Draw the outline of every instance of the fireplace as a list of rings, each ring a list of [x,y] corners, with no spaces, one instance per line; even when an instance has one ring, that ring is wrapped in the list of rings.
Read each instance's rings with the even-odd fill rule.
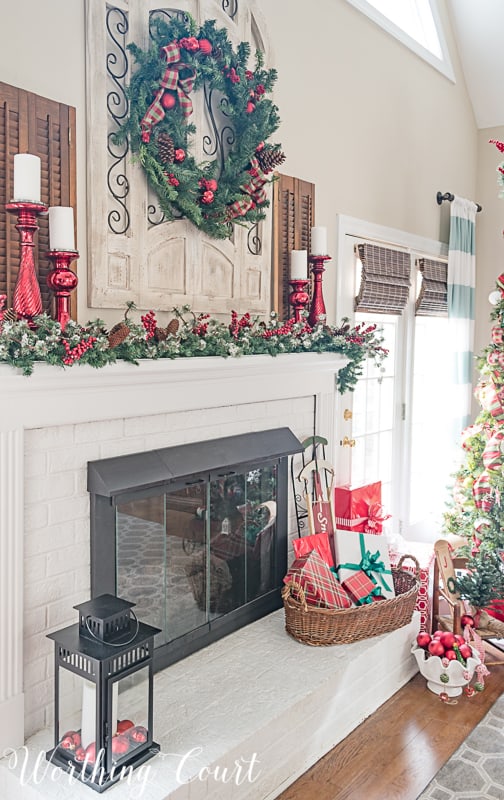
[[[156,636],[155,669],[160,669],[281,606],[280,590],[287,563],[288,456],[302,450],[300,442],[288,428],[277,428],[89,462],[88,467],[88,489],[91,495],[91,595],[114,594],[135,603],[139,617],[162,631]]]

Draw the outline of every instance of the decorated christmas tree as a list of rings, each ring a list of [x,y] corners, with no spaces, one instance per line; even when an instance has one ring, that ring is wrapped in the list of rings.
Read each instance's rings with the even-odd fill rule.
[[[463,463],[456,474],[451,506],[445,517],[445,532],[463,537],[467,542],[459,549],[460,554],[469,556],[468,565],[469,572],[457,580],[457,590],[475,609],[487,607],[490,612],[504,620],[504,273],[498,277],[495,290],[490,293],[489,300],[493,307],[490,317],[493,322],[490,342],[478,359],[479,380],[474,394],[482,408],[474,423],[462,432]],[[500,183],[504,188],[504,163],[498,169]],[[504,143],[492,141],[503,153]]]

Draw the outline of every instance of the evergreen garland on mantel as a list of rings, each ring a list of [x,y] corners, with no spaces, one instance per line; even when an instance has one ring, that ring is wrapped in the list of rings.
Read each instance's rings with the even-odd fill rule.
[[[383,340],[375,325],[360,324],[352,328],[346,319],[339,328],[320,324],[312,328],[304,321],[296,323],[293,318],[282,324],[274,311],[266,321],[246,313],[240,317],[234,310],[228,323],[214,319],[207,314],[194,314],[188,306],[174,308],[172,318],[165,327],[158,324],[155,313],[150,311],[142,315],[139,323],[128,318],[135,305],[130,301],[123,319],[108,331],[103,321],[96,319],[83,326],[69,320],[63,332],[59,323],[44,314],[34,318],[32,327],[24,320],[11,319],[0,311],[0,362],[21,370],[23,374],[30,375],[38,361],[61,367],[69,367],[81,363],[100,368],[121,360],[137,364],[142,359],[154,359],[205,356],[238,357],[245,355],[275,355],[293,353],[338,353],[348,358],[348,364],[338,372],[338,391],[353,390],[368,357],[379,367],[389,351],[383,348]]]

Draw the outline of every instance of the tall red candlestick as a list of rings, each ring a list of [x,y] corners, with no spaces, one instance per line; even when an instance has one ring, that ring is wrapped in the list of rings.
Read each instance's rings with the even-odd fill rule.
[[[37,202],[14,201],[6,204],[5,208],[10,213],[17,214],[18,220],[16,227],[20,234],[20,266],[14,291],[13,300],[13,308],[19,317],[27,320],[33,328],[33,317],[42,312],[42,301],[39,283],[35,269],[33,250],[34,246],[34,234],[38,229],[37,216],[47,211],[47,205]]]
[[[47,275],[47,284],[51,290],[55,292],[56,304],[55,318],[60,324],[63,331],[70,317],[70,294],[77,287],[78,279],[74,272],[69,267],[70,263],[79,257],[78,251],[68,251],[54,250],[47,253],[47,257],[54,262],[53,270]]]
[[[308,279],[291,279],[289,283],[293,290],[289,296],[289,301],[294,310],[294,316],[296,323],[301,322],[302,320],[302,313],[306,308],[309,302],[309,295],[306,290],[308,283]]]
[[[310,326],[313,327],[319,323],[324,323],[326,319],[326,310],[323,296],[322,283],[322,275],[325,270],[324,263],[332,258],[327,255],[310,255],[308,259],[311,265],[311,271],[313,275],[313,287],[312,300],[310,312],[308,319]]]

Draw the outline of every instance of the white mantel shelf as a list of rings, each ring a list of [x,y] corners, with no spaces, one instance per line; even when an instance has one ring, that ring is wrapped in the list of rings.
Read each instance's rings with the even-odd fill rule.
[[[25,430],[187,411],[223,408],[264,402],[265,413],[264,428],[268,429],[267,403],[271,401],[313,397],[318,433],[334,442],[336,378],[338,371],[348,363],[346,357],[333,353],[320,354],[304,353],[275,356],[201,357],[141,361],[138,365],[121,362],[97,369],[83,364],[64,369],[43,363],[36,364],[32,376],[26,376],[8,365],[0,365],[0,720],[0,753],[5,747],[22,746],[24,738],[23,654],[24,566],[23,559]]]
[[[304,353],[273,356],[261,355],[234,357],[201,357],[153,360],[143,360],[137,365],[121,361],[99,369],[77,364],[68,370],[43,363],[36,364],[32,376],[27,376],[7,365],[0,365],[0,431],[11,430],[19,424],[26,428],[80,422],[134,414],[152,414],[181,409],[194,409],[273,399],[333,392],[336,373],[349,362],[347,358],[336,353]],[[203,385],[206,389],[203,396],[199,391]]]

